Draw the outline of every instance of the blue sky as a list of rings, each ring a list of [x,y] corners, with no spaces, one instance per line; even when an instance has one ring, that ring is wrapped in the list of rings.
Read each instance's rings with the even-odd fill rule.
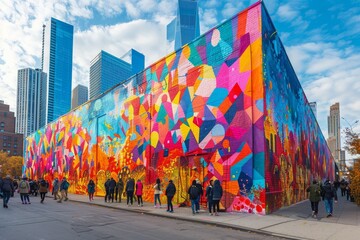
[[[176,13],[176,0],[61,0],[56,1],[6,0],[0,0],[0,86],[1,92],[0,97],[16,112],[17,69],[29,67],[35,68],[40,66],[42,23],[48,24],[51,16],[74,25],[73,88],[80,83],[88,86],[90,62],[102,49],[120,57],[132,47],[146,55],[146,66],[171,52],[166,39],[166,24],[172,20]],[[341,115],[351,123],[360,118],[360,0],[341,1],[337,0],[264,0],[266,6],[288,54],[309,101],[316,101],[318,105],[318,121],[326,138],[327,136],[327,119],[330,104],[340,102]],[[235,1],[227,0],[199,0],[201,34],[255,2],[254,0]],[[345,128],[348,124],[342,120],[341,127]],[[360,131],[360,124],[354,126],[355,130]],[[45,66],[49,65],[45,60]]]

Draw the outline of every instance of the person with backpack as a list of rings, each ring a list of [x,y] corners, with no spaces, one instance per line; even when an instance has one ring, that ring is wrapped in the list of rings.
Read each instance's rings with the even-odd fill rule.
[[[196,180],[193,180],[192,183],[193,184],[189,187],[188,192],[191,201],[191,205],[192,213],[194,216],[196,212],[196,203],[198,198],[200,194],[199,195],[199,190],[197,186],[196,185]]]
[[[331,183],[329,179],[327,179],[324,184],[322,188],[322,195],[324,202],[327,215],[327,217],[332,217],[333,213],[333,204],[335,198],[335,203],[337,203],[338,198],[334,187]]]
[[[121,200],[124,188],[124,183],[122,179],[123,178],[119,178],[119,179],[116,185],[115,192],[115,201],[117,202],[119,198],[119,200],[120,204],[121,202]]]
[[[213,214],[212,209],[213,201],[212,197],[213,199],[213,190],[212,192],[213,184],[213,180],[210,180],[209,184],[206,189],[206,196],[208,204],[209,215],[212,216]]]
[[[309,192],[309,199],[311,203],[312,215],[312,217],[317,218],[319,201],[321,200],[321,188],[315,178],[312,183],[307,189],[306,191]]]
[[[156,179],[156,184],[153,186],[154,190],[154,205],[155,209],[157,206],[156,204],[158,200],[159,204],[160,209],[161,207],[160,194],[162,193],[161,188],[161,182],[159,178]]]
[[[20,197],[22,202],[22,204],[32,204],[30,203],[29,194],[30,190],[30,186],[29,182],[28,182],[26,177],[23,177],[19,184],[19,188],[18,191],[20,193]]]
[[[56,177],[53,182],[53,189],[52,191],[54,196],[54,200],[60,199],[61,197],[59,193],[60,184],[58,178]]]
[[[125,191],[126,191],[127,199],[127,206],[131,206],[129,204],[130,202],[132,206],[133,204],[133,198],[135,186],[135,182],[133,178],[129,178],[126,184]]]
[[[218,217],[219,207],[219,203],[221,199],[223,194],[223,190],[219,180],[218,179],[214,181],[214,185],[212,190],[213,192],[213,211],[216,217],[217,215]]]
[[[63,177],[63,178],[60,185],[61,198],[59,199],[58,203],[61,203],[64,198],[64,201],[67,201],[68,200],[67,193],[68,189],[70,185],[66,178],[67,177]]]
[[[172,180],[169,180],[169,184],[167,186],[165,192],[166,197],[167,195],[167,212],[173,213],[174,211],[173,212],[173,207],[172,200],[176,192],[176,188]]]
[[[136,184],[136,189],[135,194],[137,197],[138,202],[138,206],[143,206],[143,201],[142,197],[143,193],[143,185],[140,179],[139,178]]]
[[[87,186],[87,189],[89,198],[89,202],[90,201],[94,200],[93,196],[94,198],[95,188],[95,184],[93,180],[91,178]]]
[[[41,201],[39,202],[43,203],[45,199],[45,196],[48,191],[48,189],[47,182],[43,179],[41,179],[40,182],[39,190]]]
[[[8,203],[10,198],[12,194],[15,190],[14,187],[13,182],[10,177],[10,175],[7,175],[3,180],[0,186],[0,191],[3,192],[3,206],[4,208],[8,208]]]

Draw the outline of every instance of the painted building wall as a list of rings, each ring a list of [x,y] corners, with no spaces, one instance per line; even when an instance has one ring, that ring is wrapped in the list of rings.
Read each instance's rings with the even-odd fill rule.
[[[63,116],[27,138],[24,171],[28,177],[44,177],[50,181],[56,176],[69,178],[71,183],[70,191],[85,195],[87,182],[92,178],[97,181],[97,195],[104,195],[104,181],[111,176],[117,180],[119,176],[126,180],[130,177],[143,180],[145,187],[144,200],[153,201],[153,188],[156,178],[161,178],[164,188],[169,179],[173,179],[178,191],[174,199],[179,204],[187,201],[187,189],[193,179],[199,178],[207,186],[209,180],[216,178],[220,180],[224,189],[224,194],[220,205],[227,210],[265,213],[265,202],[263,116],[264,96],[262,74],[261,4],[257,3],[237,16],[225,22],[182,48],[178,51],[160,60],[124,84],[116,87],[100,98],[87,103]]]
[[[265,8],[263,8],[262,20],[263,55],[264,69],[263,67],[266,97],[265,101],[266,117],[264,126],[265,130],[266,148],[265,174],[266,184],[266,209],[268,213],[285,206],[293,204],[307,198],[306,189],[312,180],[316,179],[320,181],[328,177],[334,179],[334,162],[329,149],[303,90],[297,78],[277,33]]]

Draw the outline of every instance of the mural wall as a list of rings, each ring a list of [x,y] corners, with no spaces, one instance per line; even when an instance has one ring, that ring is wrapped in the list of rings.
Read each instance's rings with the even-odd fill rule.
[[[307,187],[313,179],[322,180],[327,177],[334,179],[334,164],[330,151],[309,105],[306,97],[293,69],[282,44],[267,12],[263,7],[262,17],[263,39],[263,44],[264,80],[266,88],[266,117],[264,126],[265,130],[266,147],[265,170],[266,188],[266,208],[267,212],[271,212],[283,206],[287,206],[307,198],[306,191]]]
[[[257,3],[174,53],[153,64],[143,72],[96,99],[83,105],[28,137],[26,143],[24,174],[31,178],[44,178],[51,182],[56,175],[61,178],[65,176],[71,181],[71,192],[85,195],[87,182],[92,178],[97,183],[97,195],[104,195],[104,183],[106,179],[112,177],[116,180],[120,177],[126,181],[129,177],[142,180],[145,187],[144,201],[153,201],[153,188],[156,178],[161,178],[164,188],[169,179],[173,179],[178,191],[174,200],[178,203],[188,203],[187,189],[192,180],[198,178],[207,186],[210,179],[219,179],[224,189],[224,195],[221,201],[222,207],[229,211],[241,211],[265,214],[264,148],[265,144],[263,136],[264,118],[264,93],[262,64],[261,3]]]

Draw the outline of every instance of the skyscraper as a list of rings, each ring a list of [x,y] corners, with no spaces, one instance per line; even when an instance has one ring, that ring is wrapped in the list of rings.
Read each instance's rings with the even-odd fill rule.
[[[77,107],[84,103],[88,100],[88,87],[79,84],[73,89],[72,96],[72,109]]]
[[[51,17],[50,47],[49,70],[48,95],[47,112],[47,122],[51,122],[60,116],[68,112],[71,108],[72,63],[73,49],[73,26]]]
[[[90,71],[90,99],[100,95],[119,83],[127,79],[131,76],[135,74],[144,69],[144,55],[140,53],[133,49],[124,55],[121,59],[114,56],[102,50],[91,62]]]
[[[45,125],[46,121],[46,74],[39,69],[26,68],[18,70],[17,97],[17,107],[16,132],[24,134],[25,137],[37,130]]]
[[[330,107],[330,114],[328,117],[328,135],[329,139],[333,139],[332,141],[333,143],[329,145],[332,154],[336,162],[338,163],[340,159],[341,142],[340,127],[340,108],[339,103],[336,103],[331,106]]]
[[[167,25],[167,40],[170,42],[176,41],[174,43],[174,50],[178,49],[182,46],[188,43],[200,35],[200,30],[198,8],[198,4],[197,0],[178,0],[177,15],[174,20]]]

